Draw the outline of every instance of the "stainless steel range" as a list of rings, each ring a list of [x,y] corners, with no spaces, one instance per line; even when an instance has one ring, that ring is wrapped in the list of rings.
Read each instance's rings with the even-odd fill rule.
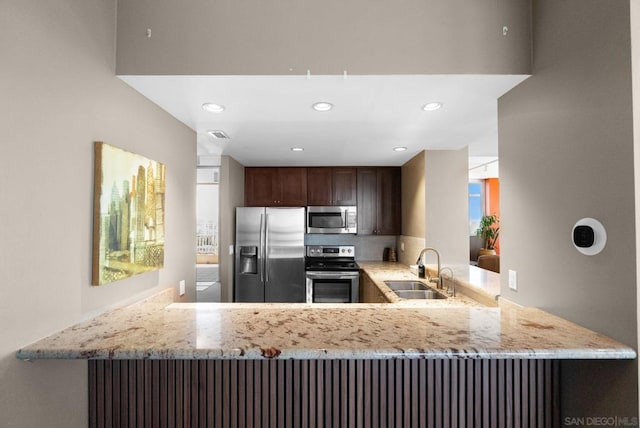
[[[359,296],[359,267],[355,261],[355,246],[307,246],[305,262],[306,278],[306,303],[357,303]]]

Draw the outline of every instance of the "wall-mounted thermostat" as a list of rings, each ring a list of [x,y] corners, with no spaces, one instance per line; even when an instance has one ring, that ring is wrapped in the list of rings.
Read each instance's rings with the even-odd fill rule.
[[[601,252],[605,247],[607,239],[606,231],[603,225],[598,220],[591,218],[583,218],[574,225],[572,232],[572,243],[577,250],[583,254],[588,255],[595,255]]]

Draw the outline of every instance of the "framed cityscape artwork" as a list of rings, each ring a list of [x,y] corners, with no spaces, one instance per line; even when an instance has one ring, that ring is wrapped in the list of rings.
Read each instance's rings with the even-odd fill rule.
[[[165,179],[166,169],[164,164],[101,142],[95,142],[95,153],[92,285],[100,285],[123,279],[138,274],[163,268],[164,259]]]

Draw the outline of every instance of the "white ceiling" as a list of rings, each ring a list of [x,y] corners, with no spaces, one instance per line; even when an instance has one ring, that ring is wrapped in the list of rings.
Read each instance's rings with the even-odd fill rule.
[[[469,158],[469,178],[474,180],[490,178],[499,178],[499,162],[498,157],[486,156],[474,156]]]
[[[230,155],[245,166],[330,165],[401,165],[423,149],[459,149],[469,145],[469,156],[497,156],[497,98],[528,77],[523,75],[395,75],[388,76],[119,76],[127,83],[196,132],[199,155]],[[330,112],[317,112],[310,107],[317,101],[329,101],[335,106]],[[225,105],[225,111],[221,113],[206,112],[200,107],[207,102]],[[434,112],[424,112],[421,106],[432,101],[440,101],[444,107]],[[217,140],[207,135],[206,130],[223,130],[230,140]],[[391,149],[398,146],[406,146],[408,150],[399,154]],[[290,147],[303,147],[305,152],[293,153]]]

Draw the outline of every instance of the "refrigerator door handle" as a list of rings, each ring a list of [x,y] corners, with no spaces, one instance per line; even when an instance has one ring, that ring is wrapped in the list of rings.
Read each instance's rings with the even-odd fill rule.
[[[260,214],[260,226],[259,231],[260,229],[259,244],[259,255],[258,257],[262,260],[259,260],[258,267],[260,271],[260,280],[263,284],[264,282],[264,226],[264,218],[265,214]]]
[[[265,261],[265,269],[266,281],[264,282],[269,282],[270,259],[269,234],[269,214],[265,214],[265,250],[266,254],[264,259]]]

